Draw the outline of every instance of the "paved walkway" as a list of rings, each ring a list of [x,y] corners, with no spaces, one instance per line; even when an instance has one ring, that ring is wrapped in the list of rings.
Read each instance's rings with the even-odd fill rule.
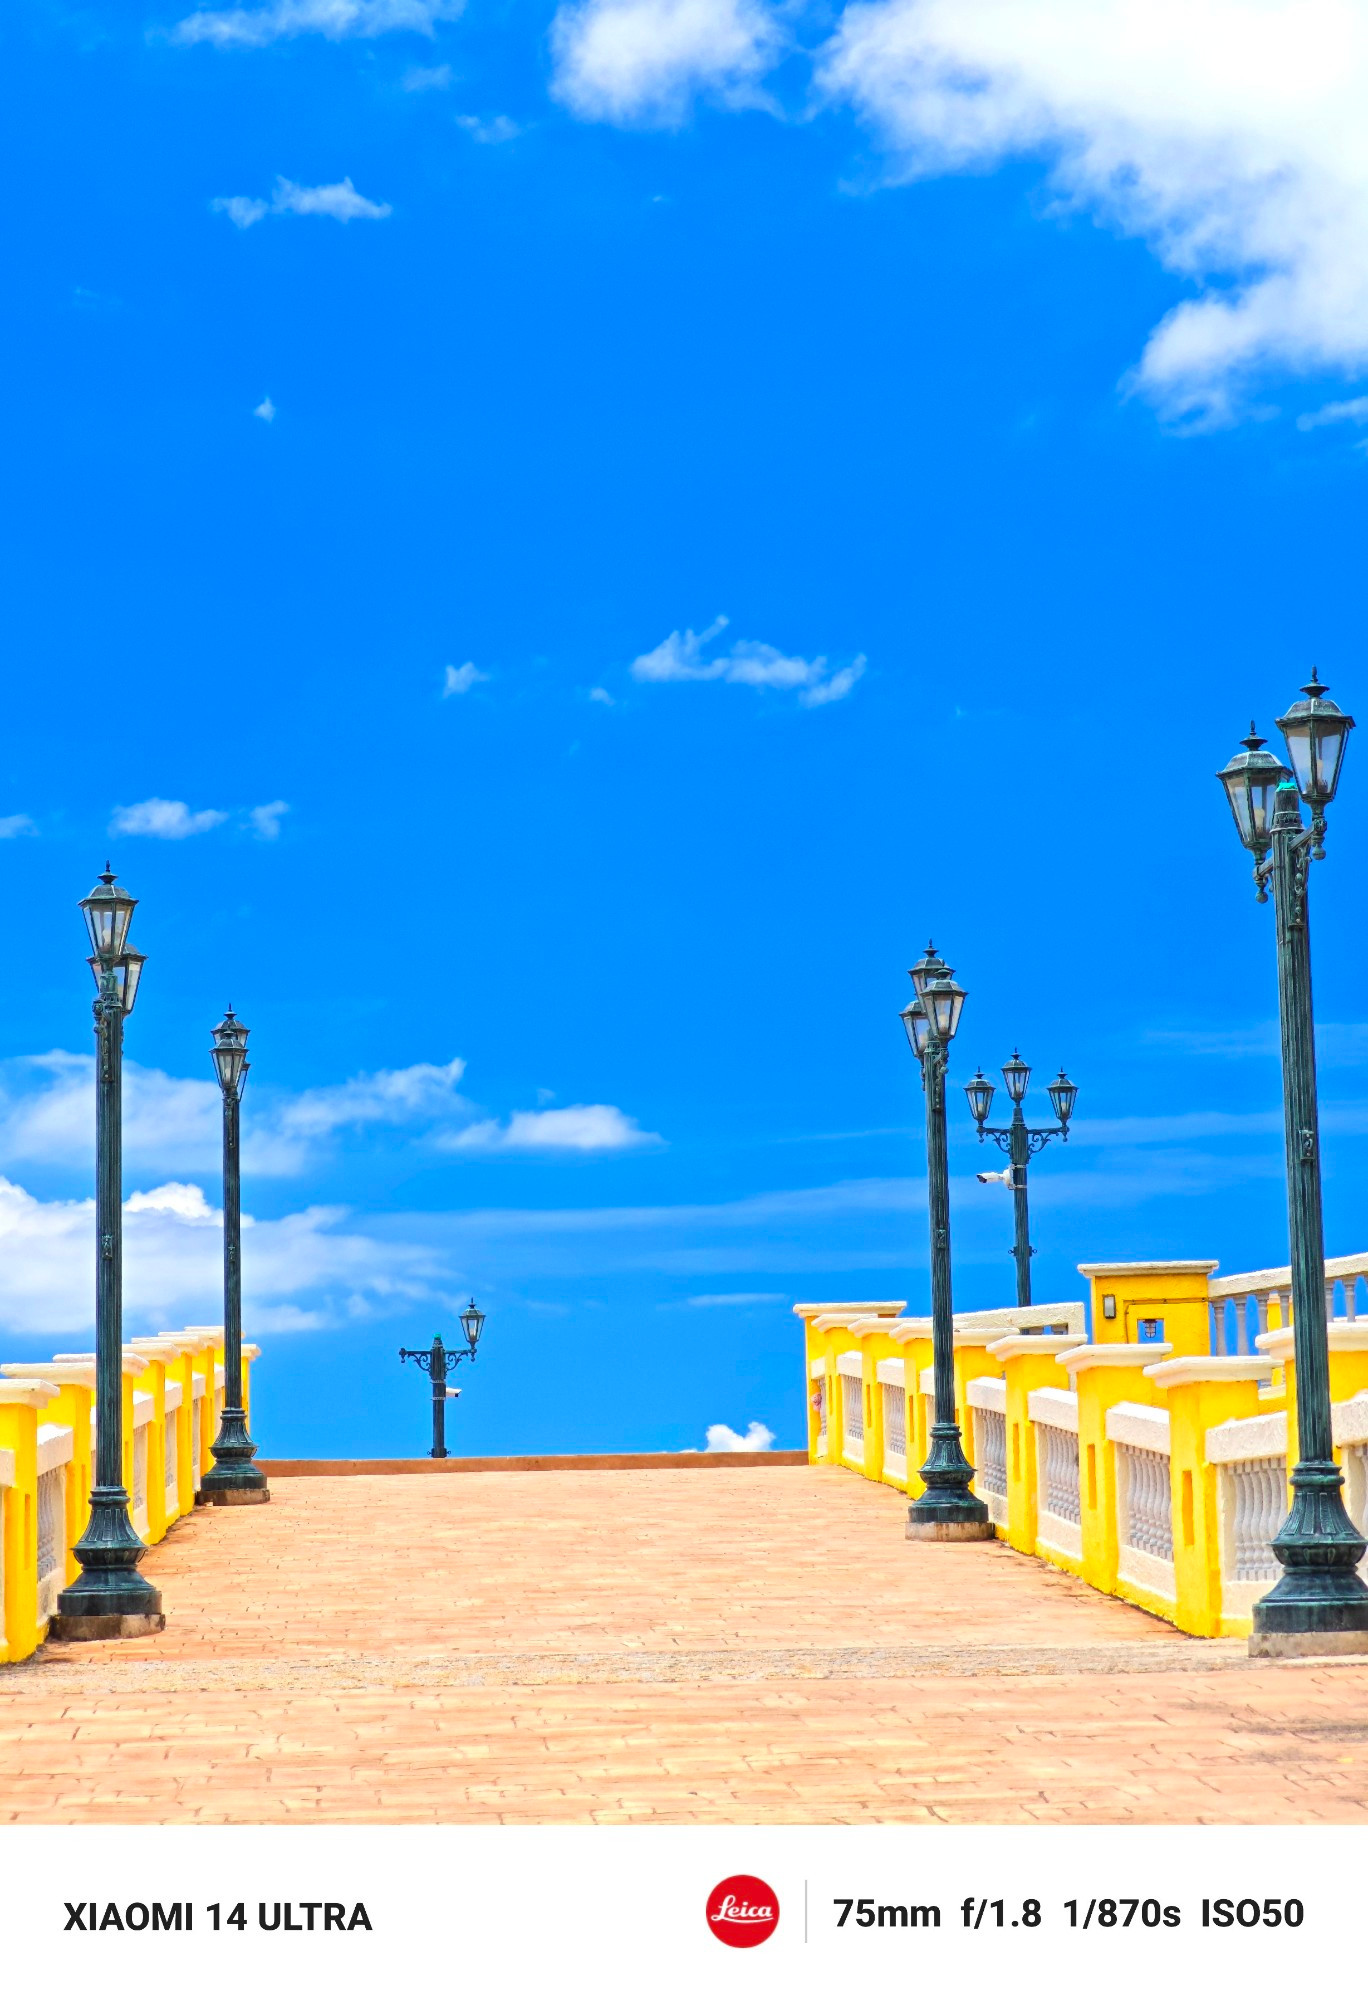
[[[269,1509],[199,1511],[146,1560],[169,1611],[166,1633],[148,1641],[46,1648],[36,1661],[0,1671],[0,1823],[29,1822],[1078,1822],[1359,1822],[1368,1815],[1368,1664],[1251,1665],[1239,1643],[1195,1641],[1000,1545],[929,1547],[903,1541],[901,1497],[836,1469],[515,1473],[277,1481]]]

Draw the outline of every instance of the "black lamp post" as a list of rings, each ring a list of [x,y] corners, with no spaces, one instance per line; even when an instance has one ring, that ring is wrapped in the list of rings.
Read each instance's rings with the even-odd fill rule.
[[[920,1472],[926,1491],[908,1507],[907,1539],[945,1541],[992,1539],[995,1534],[984,1503],[969,1492],[974,1469],[965,1456],[955,1410],[949,1196],[945,1079],[949,1047],[957,1030],[966,994],[931,945],[911,973],[916,997],[901,1013],[909,1041],[920,1063],[926,1110],[933,1334],[934,1415],[928,1457]]]
[[[1338,709],[1314,673],[1300,700],[1278,721],[1293,768],[1289,771],[1252,731],[1220,775],[1241,840],[1254,856],[1258,900],[1265,901],[1272,884],[1276,920],[1299,1463],[1291,1475],[1292,1509],[1272,1545],[1284,1575],[1254,1607],[1250,1652],[1262,1657],[1368,1652],[1368,1589],[1356,1571],[1368,1545],[1347,1515],[1342,1496],[1343,1477],[1333,1458],[1308,904],[1309,862],[1322,858],[1326,808],[1333,799],[1352,718]],[[1303,825],[1301,800],[1311,809],[1311,827]]]
[[[72,1641],[143,1635],[164,1628],[160,1594],[137,1570],[145,1548],[130,1522],[123,1472],[121,1080],[124,1018],[133,1010],[145,955],[128,948],[127,937],[136,900],[120,889],[108,868],[81,905],[93,950],[89,961],[95,980],[97,1186],[96,1205],[96,1423],[95,1477],[88,1524],[73,1550],[82,1565],[78,1578],[58,1595],[55,1635]]]
[[[1030,1243],[1028,1192],[1028,1160],[1057,1136],[1067,1142],[1069,1122],[1078,1091],[1062,1070],[1048,1089],[1058,1124],[1039,1128],[1027,1126],[1022,1106],[1031,1072],[1016,1050],[1002,1069],[1003,1080],[1014,1107],[1010,1126],[999,1128],[986,1126],[995,1090],[980,1068],[965,1089],[980,1141],[990,1136],[1009,1157],[1009,1166],[1003,1176],[979,1174],[980,1181],[1002,1178],[1013,1191],[1015,1216],[1014,1258],[1016,1263],[1017,1303],[1020,1307],[1031,1304],[1030,1258],[1035,1254]]]
[[[240,1102],[250,1065],[247,1059],[248,1028],[237,1020],[230,1005],[223,1020],[213,1031],[212,1057],[221,1091],[223,1114],[224,1303],[224,1406],[212,1450],[214,1463],[201,1480],[201,1497],[207,1502],[220,1505],[262,1504],[271,1498],[265,1474],[251,1463],[256,1447],[248,1432],[243,1404],[242,1368],[240,1146]]]
[[[454,1370],[462,1360],[475,1360],[486,1316],[471,1298],[467,1307],[458,1317],[467,1340],[464,1348],[446,1348],[440,1335],[435,1336],[430,1350],[399,1350],[400,1361],[413,1360],[430,1376],[432,1397],[432,1458],[441,1459],[448,1457],[445,1441],[445,1408],[448,1397],[459,1396],[460,1390],[447,1387],[448,1370]]]

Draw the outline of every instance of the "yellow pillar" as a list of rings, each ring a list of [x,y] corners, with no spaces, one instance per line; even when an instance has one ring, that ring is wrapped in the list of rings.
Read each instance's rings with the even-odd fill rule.
[[[1259,1384],[1268,1378],[1270,1363],[1254,1357],[1176,1357],[1150,1365],[1145,1371],[1167,1404],[1170,1422],[1170,1470],[1177,1627],[1197,1637],[1219,1636],[1222,1622],[1219,1469],[1206,1460],[1206,1432],[1213,1424],[1260,1415]]]
[[[1006,1538],[1011,1546],[1029,1555],[1035,1552],[1037,1536],[1037,1459],[1028,1410],[1029,1392],[1042,1387],[1069,1388],[1070,1380],[1059,1358],[1082,1344],[1075,1335],[1015,1333],[996,1340],[989,1351],[1006,1381],[1008,1516]]]
[[[929,1431],[926,1400],[921,1387],[923,1373],[931,1364],[933,1345],[930,1319],[901,1320],[890,1332],[904,1359],[908,1477],[907,1490],[910,1498],[918,1497],[926,1490],[919,1472],[929,1453]]]
[[[1092,1339],[1095,1344],[1134,1343],[1151,1346],[1151,1359],[1157,1354],[1157,1347],[1144,1330],[1158,1323],[1163,1331],[1156,1337],[1176,1353],[1206,1356],[1210,1353],[1209,1280],[1218,1267],[1215,1260],[1180,1260],[1163,1262],[1081,1264],[1076,1267],[1090,1281],[1092,1297]]]
[[[83,1533],[89,1518],[91,1489],[93,1482],[93,1437],[91,1417],[95,1386],[94,1364],[48,1362],[0,1364],[0,1377],[12,1379],[33,1378],[36,1365],[41,1367],[43,1379],[52,1383],[57,1392],[54,1402],[47,1408],[44,1420],[69,1426],[73,1434],[73,1453],[67,1487],[68,1552],[66,1582],[74,1581],[81,1565],[70,1553],[70,1546]]]
[[[1332,1322],[1327,1329],[1331,1403],[1345,1402],[1368,1387],[1368,1324],[1341,1320]],[[1293,1331],[1288,1328],[1269,1331],[1256,1337],[1256,1345],[1268,1362],[1282,1368],[1286,1393],[1289,1473],[1300,1458],[1295,1397],[1296,1374]]]
[[[37,1524],[37,1433],[39,1414],[51,1404],[58,1392],[55,1384],[36,1376],[0,1379],[0,1453],[5,1453],[10,1482],[3,1491],[3,1630],[6,1659],[12,1662],[27,1658],[35,1651],[43,1635],[38,1625]]]
[[[1110,1594],[1115,1594],[1118,1562],[1114,1450],[1106,1435],[1106,1412],[1113,1404],[1124,1401],[1152,1405],[1163,1401],[1157,1387],[1144,1371],[1152,1362],[1168,1357],[1168,1343],[1076,1347],[1062,1358],[1078,1397],[1079,1475],[1082,1554],[1081,1573],[1085,1581]]]
[[[143,1372],[143,1359],[125,1348],[122,1355],[122,1465],[124,1487],[129,1496],[131,1509],[133,1486],[134,1419],[134,1380]],[[57,1363],[87,1364],[93,1372],[96,1358],[92,1353],[61,1353],[52,1358]],[[49,1364],[43,1363],[41,1368],[46,1369]]]

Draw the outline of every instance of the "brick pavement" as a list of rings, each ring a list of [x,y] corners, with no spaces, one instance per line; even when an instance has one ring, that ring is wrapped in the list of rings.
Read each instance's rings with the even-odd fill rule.
[[[200,1511],[146,1559],[168,1605],[168,1630],[154,1640],[46,1649],[34,1663],[0,1670],[0,1822],[441,1822],[896,1823],[1362,1821],[1368,1814],[1368,1664],[1251,1665],[1239,1644],[1198,1642],[999,1545],[933,1548],[904,1542],[900,1496],[836,1470],[769,1468],[699,1476],[663,1471],[281,1480],[269,1509]]]

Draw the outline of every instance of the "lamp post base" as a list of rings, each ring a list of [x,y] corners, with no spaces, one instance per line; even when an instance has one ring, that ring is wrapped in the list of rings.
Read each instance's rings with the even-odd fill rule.
[[[1253,1658],[1278,1659],[1293,1659],[1368,1654],[1368,1630],[1328,1631],[1265,1631],[1251,1633],[1248,1643],[1249,1656]]]
[[[982,1520],[958,1518],[946,1519],[922,1518],[910,1509],[904,1536],[910,1541],[933,1542],[962,1542],[995,1540],[996,1536],[994,1525],[986,1517]]]
[[[256,1447],[247,1431],[244,1412],[238,1407],[226,1407],[222,1413],[219,1434],[212,1447],[214,1464],[202,1477],[199,1497],[207,1504],[224,1505],[260,1504],[270,1499],[266,1475],[251,1463]]]
[[[48,1635],[49,1641],[84,1642],[140,1637],[164,1631],[166,1622],[165,1615],[159,1611],[135,1613],[100,1612],[87,1615],[57,1615],[49,1622]]]

